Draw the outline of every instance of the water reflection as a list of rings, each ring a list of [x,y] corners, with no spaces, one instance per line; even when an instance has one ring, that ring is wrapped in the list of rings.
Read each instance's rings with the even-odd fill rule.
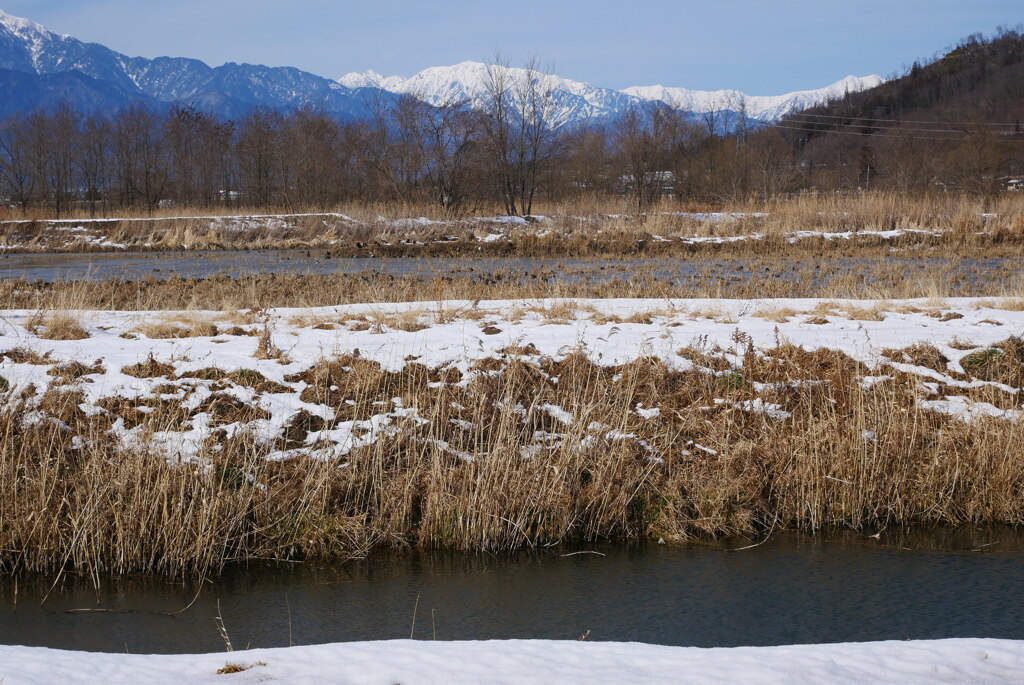
[[[505,557],[440,553],[383,553],[341,566],[305,564],[239,568],[206,585],[189,609],[172,617],[195,598],[195,586],[132,577],[104,583],[98,591],[86,579],[68,579],[42,600],[53,579],[17,579],[7,578],[0,581],[0,642],[90,650],[170,653],[223,650],[213,622],[219,608],[235,648],[409,637],[447,639],[533,638],[573,639],[590,630],[590,640],[631,640],[674,645],[723,646],[918,638],[969,637],[1024,638],[1024,615],[1017,604],[1024,588],[1024,543],[1015,531],[964,530],[924,534],[884,533],[879,540],[851,534],[828,540],[779,535],[753,548],[744,540],[720,545],[596,547],[597,554],[565,555],[565,550]]]

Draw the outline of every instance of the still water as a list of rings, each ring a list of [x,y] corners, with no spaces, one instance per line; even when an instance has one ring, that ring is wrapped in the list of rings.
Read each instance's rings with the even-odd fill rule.
[[[236,569],[198,589],[193,585],[136,578],[102,582],[98,590],[87,579],[69,580],[53,588],[53,579],[0,578],[0,642],[85,650],[172,653],[223,651],[214,620],[219,612],[235,649],[344,641],[417,637],[421,639],[576,638],[589,632],[588,639],[636,641],[669,645],[724,646],[957,637],[1024,638],[1024,539],[1016,532],[969,531],[924,541],[887,534],[880,540],[851,535],[822,540],[779,535],[753,548],[735,549],[750,544],[669,546],[598,546],[572,553],[561,550],[502,557],[435,553],[381,553],[359,561],[331,566],[308,564]]]

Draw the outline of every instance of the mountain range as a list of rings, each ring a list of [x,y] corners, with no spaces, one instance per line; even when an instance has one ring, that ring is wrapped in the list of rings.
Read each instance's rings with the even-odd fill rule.
[[[232,63],[212,67],[196,59],[164,57],[152,59],[125,56],[104,46],[49,31],[40,24],[0,12],[0,117],[65,102],[85,111],[114,111],[137,101],[154,107],[189,106],[226,118],[237,118],[259,106],[283,111],[309,106],[344,121],[369,117],[372,106],[392,107],[402,95],[413,95],[435,105],[458,102],[481,107],[487,100],[487,65],[476,61],[426,69],[411,77],[385,77],[371,71],[348,74],[335,81],[294,68]],[[554,75],[544,75],[545,86],[551,88],[554,105],[552,122],[555,126],[612,120],[639,103],[658,102],[699,114],[711,110],[739,110],[741,101],[748,119],[769,122],[794,111],[882,84],[880,76],[848,77],[823,88],[770,96],[748,96],[736,91],[700,91],[659,86],[634,87],[621,90],[604,88]],[[524,70],[512,69],[513,78],[524,76]]]
[[[348,88],[334,81],[293,68],[230,63],[215,68],[195,59],[163,57],[152,59],[125,56],[99,44],[80,41],[70,36],[57,34],[36,23],[0,12],[0,116],[65,101],[87,111],[109,111],[137,102],[160,106],[187,105],[228,118],[238,117],[257,107],[286,110],[301,107],[314,107],[340,119],[365,118],[368,104],[380,100],[395,102],[399,96],[378,89]]]
[[[696,114],[717,110],[734,111],[744,109],[748,118],[759,121],[774,121],[792,112],[818,105],[830,100],[880,85],[884,80],[876,75],[862,77],[848,76],[823,88],[799,91],[773,96],[748,95],[736,90],[703,91],[661,86],[637,86],[619,90],[597,87],[590,84],[553,75],[542,75],[546,88],[552,88],[556,102],[555,124],[617,116],[630,107],[646,102],[659,102]],[[468,100],[473,106],[483,106],[488,100],[488,64],[468,61],[453,66],[428,68],[408,78],[397,76],[382,76],[372,71],[346,74],[337,81],[341,84],[353,88],[379,88],[393,93],[413,95],[435,105]],[[526,77],[526,69],[512,68],[508,72],[513,82]]]

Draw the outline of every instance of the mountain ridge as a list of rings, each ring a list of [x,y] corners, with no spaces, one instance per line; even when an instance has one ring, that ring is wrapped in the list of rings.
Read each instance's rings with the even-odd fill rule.
[[[595,112],[621,113],[626,107],[647,102],[660,102],[694,114],[717,110],[739,111],[740,106],[745,108],[748,117],[761,121],[774,121],[796,110],[821,104],[829,99],[843,96],[845,92],[859,92],[879,85],[885,81],[878,75],[858,76],[850,75],[821,88],[794,91],[778,95],[749,95],[737,90],[706,91],[664,86],[635,86],[619,90],[600,87],[552,74],[540,74],[547,84],[564,97],[579,98]],[[481,62],[465,61],[451,66],[429,67],[407,78],[399,76],[384,76],[372,70],[348,73],[338,79],[338,83],[350,87],[359,86],[380,88],[398,94],[413,95],[436,105],[462,100],[478,106],[486,96],[487,65]],[[525,70],[513,67],[508,70],[513,80],[524,78]]]
[[[32,21],[14,16],[0,10],[0,69],[34,75],[43,80],[19,79],[33,93],[53,93],[56,84],[66,86],[72,81],[41,77],[77,72],[120,93],[123,99],[174,106],[193,106],[224,117],[238,117],[259,106],[283,110],[312,106],[340,119],[366,118],[370,113],[366,106],[378,99],[393,104],[398,98],[385,91],[347,88],[331,80],[291,67],[275,67],[229,62],[214,68],[197,59],[182,57],[159,57],[154,59],[126,56],[97,43],[88,43],[67,35],[55,33]],[[9,97],[0,100],[0,114],[8,115],[32,105],[31,99]],[[69,96],[72,103],[84,109],[92,109],[88,96],[77,99]],[[76,92],[97,91],[96,83],[89,83],[90,87]],[[49,100],[42,97],[40,105]]]
[[[0,102],[0,117],[64,99],[84,110],[121,107],[136,101],[159,106],[189,106],[227,118],[241,117],[258,106],[282,111],[309,107],[343,120],[368,119],[372,108],[393,106],[402,95],[412,95],[436,106],[462,102],[479,109],[487,103],[488,64],[472,61],[427,68],[410,77],[384,76],[371,70],[362,73],[352,72],[334,81],[293,67],[228,62],[215,68],[197,59],[182,57],[132,58],[97,43],[85,42],[0,10],[0,69],[26,74],[31,77],[4,77],[12,90]],[[553,94],[549,123],[556,127],[574,123],[613,121],[631,108],[649,103],[664,103],[696,115],[713,109],[743,111],[752,121],[771,122],[794,111],[823,103],[848,91],[859,91],[884,82],[879,76],[849,76],[823,88],[797,91],[776,96],[749,96],[734,90],[702,91],[660,86],[636,86],[621,90],[606,88],[552,74],[538,74]],[[528,72],[520,68],[509,68],[513,81],[521,81]],[[79,72],[85,79],[69,76]]]

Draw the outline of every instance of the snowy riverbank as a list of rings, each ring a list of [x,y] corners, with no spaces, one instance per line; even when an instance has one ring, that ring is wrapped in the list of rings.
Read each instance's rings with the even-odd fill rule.
[[[762,533],[778,526],[812,531],[837,525],[871,533],[888,525],[1024,524],[1022,441],[1024,437],[1024,300],[880,300],[583,300],[451,301],[226,312],[0,312],[0,444],[7,454],[0,480],[5,540],[0,560],[45,572],[62,568],[69,557],[81,568],[165,572],[218,570],[231,560],[254,558],[344,558],[393,541],[430,547],[491,550],[547,546],[567,540],[666,539]]]
[[[784,344],[843,352],[873,370],[860,381],[868,385],[903,373],[919,382],[921,408],[971,419],[982,415],[1015,420],[1021,413],[1015,374],[994,374],[987,359],[1011,358],[992,346],[1024,332],[1024,314],[1018,300],[963,298],[940,300],[544,300],[346,305],[337,307],[239,312],[75,312],[71,317],[27,311],[0,311],[0,391],[29,396],[37,404],[49,389],[76,390],[86,414],[112,413],[114,434],[128,447],[150,432],[124,412],[147,400],[140,411],[152,415],[157,403],[180,405],[185,416],[165,423],[156,437],[168,457],[192,457],[211,432],[207,403],[222,396],[255,409],[259,415],[229,426],[229,433],[246,426],[269,443],[279,438],[288,419],[301,410],[331,422],[336,416],[330,405],[310,400],[309,384],[299,377],[323,359],[353,354],[396,372],[413,362],[431,369],[445,369],[456,385],[466,386],[472,377],[487,373],[481,360],[518,358],[534,365],[581,351],[600,366],[622,365],[642,357],[661,359],[669,368],[685,371],[696,368],[719,375],[741,369],[745,352],[752,348],[760,354]],[[354,423],[338,424],[331,435],[312,434],[309,444],[330,438],[325,455],[342,456],[364,442],[353,438]],[[785,419],[785,408],[758,397],[743,405],[745,409]],[[383,426],[413,409],[378,410],[374,419]],[[109,398],[120,398],[132,404],[114,408]],[[990,396],[973,396],[1001,390],[997,407]],[[309,450],[294,449],[277,457],[290,457]],[[391,397],[374,398],[382,408]],[[914,345],[929,345],[925,356]],[[641,410],[653,417],[658,407]],[[772,388],[754,385],[759,394]],[[366,425],[375,434],[380,426]]]
[[[349,683],[421,685],[431,683],[587,683],[747,683],[791,685],[799,683],[971,683],[984,684],[1024,682],[1024,641],[981,639],[946,640],[716,649],[669,647],[643,644],[537,641],[444,642],[395,641],[334,644],[199,655],[151,655],[99,654],[0,645],[0,680],[6,685],[41,685],[51,683],[215,683],[234,682]],[[232,674],[217,673],[230,664],[246,669]]]

